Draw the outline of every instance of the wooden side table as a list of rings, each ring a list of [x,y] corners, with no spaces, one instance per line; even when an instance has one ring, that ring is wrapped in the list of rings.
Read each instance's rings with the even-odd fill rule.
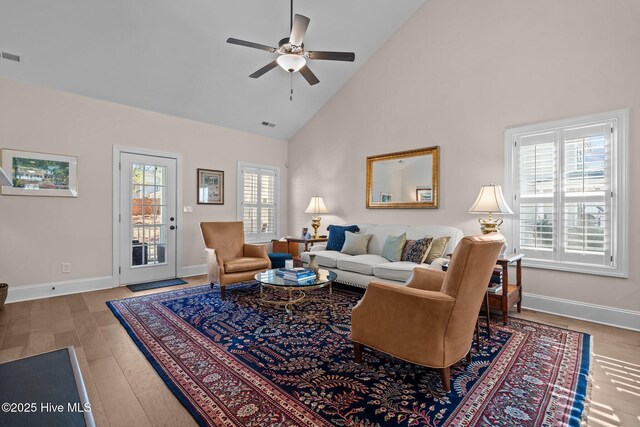
[[[289,253],[293,258],[297,257],[299,252],[297,243],[291,242],[286,241],[272,240],[272,246],[273,252],[284,253]]]
[[[325,242],[329,239],[325,238],[308,238],[310,239],[300,238],[287,237],[285,238],[288,242],[297,243],[303,243],[304,245],[304,250],[305,252],[309,250],[309,245],[311,245],[317,243]]]
[[[294,267],[302,267],[303,265],[301,260],[299,257],[298,244],[303,242],[304,246],[304,250],[306,253],[309,249],[309,245],[312,245],[316,243],[326,242],[328,240],[326,237],[318,238],[310,238],[308,239],[304,238],[300,238],[286,237],[287,242],[294,244],[296,248],[295,253],[296,254],[292,253],[294,263]]]
[[[489,304],[491,308],[502,312],[502,319],[504,324],[508,325],[508,313],[510,308],[515,305],[517,306],[517,311],[521,313],[522,291],[522,259],[525,254],[514,254],[512,256],[498,259],[496,263],[502,267],[502,292],[495,294],[489,294]],[[509,278],[508,269],[509,265],[515,263],[516,269],[516,283],[509,283]]]

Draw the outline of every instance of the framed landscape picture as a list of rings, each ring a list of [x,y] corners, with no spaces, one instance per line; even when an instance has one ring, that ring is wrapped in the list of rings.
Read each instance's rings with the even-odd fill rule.
[[[203,169],[197,169],[198,183],[198,204],[224,204],[224,171]]]
[[[8,149],[2,149],[2,167],[12,181],[12,186],[2,186],[2,194],[7,195],[47,196],[62,197],[77,197],[77,171],[78,161],[77,157],[73,156],[31,152]]]

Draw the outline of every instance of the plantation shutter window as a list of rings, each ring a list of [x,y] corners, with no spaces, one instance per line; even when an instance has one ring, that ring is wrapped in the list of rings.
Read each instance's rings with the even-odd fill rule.
[[[626,202],[626,166],[624,153],[626,149],[626,113],[621,112],[506,130],[506,141],[509,160],[507,167],[507,192],[512,200],[515,215],[510,238],[514,252],[526,253],[528,263],[524,265],[625,277],[627,270]]]
[[[239,168],[239,193],[240,197],[238,211],[238,218],[244,223],[245,240],[252,242],[265,242],[277,238],[278,199],[277,180],[278,170],[274,168],[251,165],[240,163]]]
[[[613,196],[610,180],[611,153],[606,150],[610,147],[614,123],[605,123],[592,126],[563,130],[562,135],[562,145],[564,169],[562,180],[562,201],[564,258],[570,261],[606,265],[611,262],[612,253],[606,242],[611,241],[612,225],[611,217]]]
[[[556,212],[554,202],[556,166],[555,136],[552,132],[534,135],[527,135],[520,138],[520,152],[518,157],[520,202],[519,203],[519,212],[514,211],[519,217],[520,246],[528,255],[543,259],[552,259],[555,242],[554,233],[557,227],[556,222]]]

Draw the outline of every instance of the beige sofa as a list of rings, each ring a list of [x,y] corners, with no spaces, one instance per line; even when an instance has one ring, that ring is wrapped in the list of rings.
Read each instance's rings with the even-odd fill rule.
[[[309,254],[314,253],[320,267],[333,271],[337,274],[337,282],[363,287],[366,287],[371,280],[395,284],[404,284],[409,278],[414,268],[433,268],[441,270],[442,259],[433,261],[432,265],[426,264],[418,264],[406,261],[391,262],[380,255],[387,236],[396,236],[405,233],[408,240],[415,240],[428,236],[436,238],[446,236],[451,237],[444,253],[448,254],[452,253],[456,245],[463,237],[463,232],[458,228],[440,225],[419,225],[365,224],[354,223],[360,228],[359,234],[371,234],[372,236],[368,244],[367,254],[361,255],[350,255],[335,251],[326,251],[326,244],[313,246],[310,251],[301,253],[301,259],[305,265],[309,262]]]

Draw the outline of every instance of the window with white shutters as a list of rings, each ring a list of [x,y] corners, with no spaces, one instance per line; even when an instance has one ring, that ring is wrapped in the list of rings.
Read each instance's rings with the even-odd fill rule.
[[[279,212],[278,193],[278,168],[251,164],[239,162],[238,190],[238,219],[244,222],[245,240],[249,242],[266,242],[278,237],[278,226],[277,221]]]
[[[526,265],[547,268],[623,277],[627,277],[627,250],[626,162],[627,110],[570,120],[508,129],[506,135],[508,160],[506,189],[514,211],[510,238],[512,251],[526,254]]]

